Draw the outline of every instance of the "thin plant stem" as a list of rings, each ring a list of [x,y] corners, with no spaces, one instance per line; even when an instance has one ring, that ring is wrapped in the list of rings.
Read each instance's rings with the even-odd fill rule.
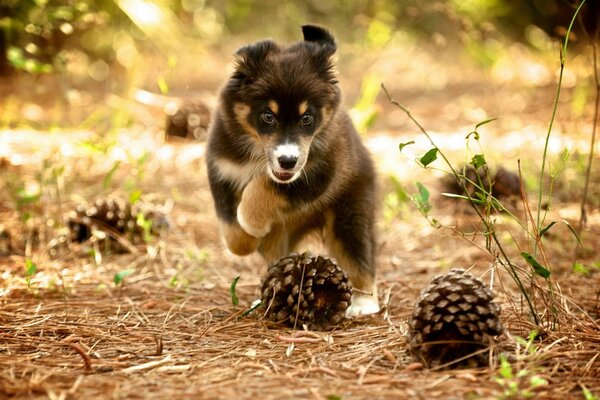
[[[544,215],[543,219],[541,215],[542,206],[542,201],[544,193],[544,180],[549,142],[557,112],[561,90],[565,64],[570,33],[577,16],[581,8],[586,0],[582,0],[575,12],[568,27],[563,45],[560,49],[560,69],[556,93],[554,100],[553,109],[544,144],[544,146],[539,184],[538,203],[536,218],[536,224],[535,228],[536,240],[534,244],[533,256],[536,257],[539,243],[541,241],[540,232],[542,228],[543,220],[547,212]]]
[[[593,64],[593,68],[595,87],[596,91],[595,96],[595,105],[592,130],[590,145],[590,149],[586,171],[584,187],[580,208],[580,216],[576,232],[580,240],[576,242],[576,245],[573,264],[577,262],[582,245],[581,242],[581,237],[584,225],[587,219],[586,210],[586,206],[589,190],[589,186],[594,155],[597,127],[600,109],[600,79],[598,71],[598,58],[596,41],[600,30],[596,30],[595,38],[591,38],[584,25],[583,29],[592,47]],[[581,24],[581,19],[578,20]]]

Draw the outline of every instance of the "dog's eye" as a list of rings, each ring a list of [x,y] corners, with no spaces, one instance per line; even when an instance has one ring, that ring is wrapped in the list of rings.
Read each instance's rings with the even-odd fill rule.
[[[306,126],[308,126],[312,124],[313,122],[313,116],[310,114],[305,114],[301,116],[300,121],[301,125]]]
[[[274,123],[275,122],[275,118],[273,113],[269,111],[266,111],[261,114],[261,116],[262,120],[266,123],[270,125]]]

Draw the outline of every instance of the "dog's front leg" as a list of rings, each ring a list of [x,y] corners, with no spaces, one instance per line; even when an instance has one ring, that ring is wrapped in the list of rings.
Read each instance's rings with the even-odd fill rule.
[[[280,220],[283,209],[287,203],[282,195],[278,193],[272,182],[267,176],[261,176],[253,179],[244,189],[237,210],[237,220],[240,226],[249,234],[257,238],[262,238],[270,232],[273,225],[276,221]]]

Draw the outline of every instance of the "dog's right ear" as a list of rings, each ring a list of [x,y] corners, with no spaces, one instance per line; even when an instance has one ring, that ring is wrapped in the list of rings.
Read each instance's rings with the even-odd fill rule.
[[[252,80],[256,75],[260,69],[263,62],[269,54],[278,52],[279,48],[275,42],[271,40],[266,40],[245,46],[237,50],[235,54],[236,60],[236,70],[232,78],[239,79],[245,83]]]

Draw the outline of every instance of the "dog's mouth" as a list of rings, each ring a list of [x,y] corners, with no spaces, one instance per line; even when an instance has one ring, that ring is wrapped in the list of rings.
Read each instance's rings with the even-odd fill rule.
[[[278,183],[290,184],[300,177],[302,169],[297,171],[291,170],[283,170],[276,168],[268,168],[267,170],[271,179]]]
[[[278,179],[285,182],[290,180],[294,177],[295,173],[291,172],[281,172],[273,171],[273,175]]]

